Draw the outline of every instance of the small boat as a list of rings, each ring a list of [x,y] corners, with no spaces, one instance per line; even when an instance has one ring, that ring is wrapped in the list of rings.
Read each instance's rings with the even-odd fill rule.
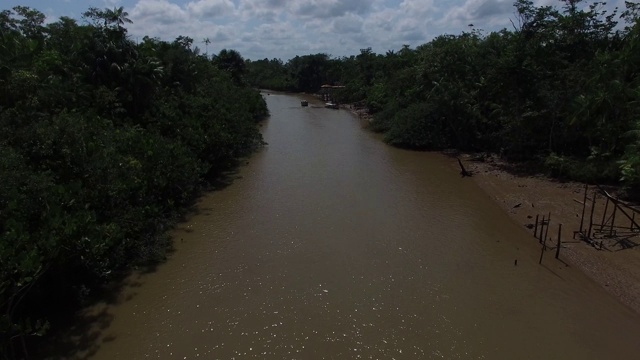
[[[335,103],[329,102],[325,104],[326,109],[327,108],[334,109],[338,109],[339,107],[339,105]]]
[[[308,105],[308,101],[306,100],[302,100],[301,102],[301,106],[303,107],[307,107]]]

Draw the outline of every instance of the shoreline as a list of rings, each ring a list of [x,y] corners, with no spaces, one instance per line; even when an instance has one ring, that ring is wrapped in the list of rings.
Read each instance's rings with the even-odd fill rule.
[[[585,184],[576,182],[562,182],[543,175],[525,175],[515,174],[506,169],[510,164],[498,159],[490,158],[484,162],[471,161],[471,155],[461,155],[465,168],[473,173],[472,180],[517,223],[527,232],[531,234],[531,241],[539,241],[532,236],[536,215],[551,215],[551,222],[548,240],[549,247],[556,247],[558,224],[562,224],[562,242],[559,260],[554,259],[555,250],[549,250],[545,252],[544,262],[552,265],[576,267],[621,302],[637,313],[640,313],[640,248],[629,248],[625,249],[611,248],[611,251],[599,250],[583,241],[573,238],[573,232],[579,230],[580,225]],[[594,219],[600,220],[603,215],[602,205],[596,205]],[[620,219],[615,225],[626,225],[627,219]],[[450,165],[459,169],[457,161],[453,161]]]
[[[531,234],[531,242],[538,241],[533,235],[536,215],[551,215],[550,233],[548,238],[551,243],[548,247],[556,247],[558,224],[562,224],[562,241],[559,260],[554,259],[555,250],[545,251],[544,263],[553,267],[574,267],[580,271],[633,311],[640,314],[640,249],[630,248],[618,251],[607,251],[599,250],[583,241],[573,237],[575,231],[579,231],[580,225],[585,184],[572,181],[561,181],[542,174],[524,175],[508,170],[513,164],[491,157],[482,162],[473,160],[471,154],[461,154],[460,158],[463,162],[466,169],[472,173],[472,181],[506,212],[513,221],[522,226],[523,230]],[[339,107],[350,112],[359,119],[370,123],[373,116],[369,115],[366,108],[354,109],[352,104],[343,104]],[[596,206],[593,219],[601,219],[604,211],[601,206]],[[458,161],[453,161],[450,165],[459,170]],[[622,224],[622,219],[615,224]]]

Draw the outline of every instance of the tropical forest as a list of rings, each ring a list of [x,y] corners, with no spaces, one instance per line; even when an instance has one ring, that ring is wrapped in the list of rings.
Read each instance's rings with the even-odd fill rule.
[[[199,52],[189,37],[180,37],[169,43],[148,36],[137,43],[127,36],[127,14],[122,8],[113,10],[89,9],[84,15],[85,23],[65,17],[45,25],[44,13],[25,7],[0,12],[0,251],[0,358],[21,358],[30,339],[47,333],[57,313],[87,304],[101,286],[119,277],[134,266],[148,266],[163,259],[171,243],[165,232],[187,209],[202,189],[220,186],[225,174],[240,159],[263,144],[257,124],[268,115],[263,97],[243,81],[244,62],[237,52],[225,50],[212,58]]]

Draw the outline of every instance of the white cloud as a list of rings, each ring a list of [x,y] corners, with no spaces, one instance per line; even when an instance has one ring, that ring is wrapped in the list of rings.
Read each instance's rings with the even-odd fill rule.
[[[134,24],[142,25],[142,29],[150,29],[146,26],[156,27],[159,25],[182,24],[188,24],[190,17],[187,11],[186,11],[178,5],[167,0],[140,0],[130,12],[130,18],[134,20]]]
[[[224,48],[231,48],[236,38],[237,27],[229,25],[218,24],[207,20],[214,16],[205,16],[210,11],[218,11],[216,6],[222,6],[224,10],[226,5],[222,1],[202,2],[191,2],[183,7],[168,0],[139,0],[130,13],[130,17],[133,22],[129,27],[129,32],[132,36],[139,37],[147,35],[171,41],[180,35],[188,36],[194,39],[194,45],[202,48],[206,47],[201,43],[204,38],[208,38],[212,43],[207,46],[210,53],[214,49],[218,51]],[[195,10],[202,8],[202,12]]]
[[[399,8],[405,15],[418,16],[423,16],[429,14],[434,14],[438,9],[435,5],[433,0],[403,0],[399,7]]]
[[[134,23],[129,29],[131,35],[137,37],[147,35],[171,41],[180,35],[192,37],[200,48],[204,48],[201,40],[208,37],[212,42],[208,47],[209,52],[217,52],[223,48],[231,48],[237,50],[246,58],[256,59],[277,57],[285,60],[295,56],[318,52],[339,56],[358,54],[360,49],[370,47],[376,52],[383,53],[390,49],[398,50],[405,44],[415,47],[441,34],[457,34],[468,29],[468,24],[473,23],[475,27],[490,31],[510,26],[509,19],[514,17],[513,0],[451,0],[447,2],[431,0],[178,0],[102,0],[119,2],[125,7]],[[535,0],[535,6],[545,5],[551,0]],[[556,7],[562,5],[558,0],[552,0]]]
[[[234,3],[229,0],[198,0],[187,3],[186,7],[191,14],[196,17],[212,17],[228,15],[232,13],[235,9]]]
[[[121,0],[103,0],[104,4],[104,6],[111,8],[119,6],[121,4]],[[65,2],[68,2],[68,0],[65,0]]]
[[[257,27],[254,35],[258,40],[263,41],[285,40],[292,39],[296,39],[299,32],[292,26],[288,23],[277,23],[273,24],[263,24]]]
[[[372,6],[372,2],[369,0],[297,0],[294,4],[293,11],[296,15],[307,18],[316,18],[325,19],[343,16],[349,13],[363,15],[369,12]]]
[[[338,18],[333,21],[333,30],[337,33],[341,34],[360,33],[363,26],[363,22],[361,17],[356,15],[350,14],[346,15]]]
[[[486,23],[490,23],[494,18],[508,19],[513,10],[513,1],[509,0],[466,0],[466,2],[460,6],[456,6],[449,9],[442,22],[456,25],[457,28],[474,22],[483,21]]]
[[[239,7],[238,5],[240,18],[244,21],[249,21],[253,19],[258,19],[267,22],[275,22],[279,16],[286,12],[286,0],[241,0]]]

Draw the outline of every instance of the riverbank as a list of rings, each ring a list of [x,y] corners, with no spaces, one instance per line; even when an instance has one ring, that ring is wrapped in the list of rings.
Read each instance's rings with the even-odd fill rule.
[[[360,119],[365,120],[369,123],[373,120],[373,115],[370,114],[368,109],[365,107],[356,107],[352,104],[345,104],[340,107],[351,112]]]
[[[380,134],[370,134],[349,112],[301,107],[297,96],[266,96],[271,116],[260,129],[268,145],[239,170],[233,185],[200,197],[193,213],[173,231],[176,247],[169,260],[152,271],[132,275],[124,289],[109,300],[82,311],[88,325],[75,331],[67,351],[50,359],[77,358],[105,359],[258,357],[263,359],[345,357],[414,359],[423,357],[464,358],[528,358],[632,359],[640,350],[633,334],[640,333],[640,318],[573,268],[555,272],[535,264],[537,243],[520,246],[530,240],[472,181],[449,169],[450,161],[439,154],[405,150],[383,145]]]
[[[627,248],[611,247],[609,251],[598,250],[585,242],[573,239],[573,232],[579,230],[581,218],[584,184],[573,182],[562,182],[550,178],[542,174],[532,175],[524,175],[510,164],[495,158],[488,158],[483,162],[472,161],[470,155],[460,156],[466,168],[474,173],[472,179],[518,223],[531,235],[531,241],[537,241],[533,236],[533,226],[536,216],[551,213],[551,225],[548,233],[554,247],[557,237],[558,224],[563,224],[560,261],[553,259],[554,251],[547,252],[543,261],[552,271],[558,267],[572,266],[579,269],[627,306],[640,314],[640,248]],[[596,207],[594,218],[600,220],[604,209]],[[616,221],[616,225],[623,225],[624,218]],[[457,168],[459,164],[455,160],[451,165]]]
[[[554,252],[548,252],[545,256],[545,265],[551,268],[571,266],[579,269],[623,303],[640,314],[640,248],[621,249],[612,247],[610,251],[598,250],[585,242],[573,238],[573,232],[580,228],[584,184],[576,182],[563,182],[552,179],[542,174],[533,175],[520,171],[513,165],[496,158],[490,157],[481,162],[472,160],[470,155],[461,156],[466,168],[475,175],[471,178],[520,225],[531,234],[531,241],[538,241],[532,236],[536,215],[546,215],[551,213],[550,237],[553,241],[551,246],[555,246],[558,224],[563,224],[562,243],[560,261],[553,260]],[[351,112],[359,118],[370,122],[372,117],[365,108],[357,109],[348,103],[341,107]],[[595,208],[594,219],[601,219],[603,210],[601,206]],[[451,165],[458,169],[458,164],[455,160]],[[617,220],[616,225],[621,224],[622,220]]]

